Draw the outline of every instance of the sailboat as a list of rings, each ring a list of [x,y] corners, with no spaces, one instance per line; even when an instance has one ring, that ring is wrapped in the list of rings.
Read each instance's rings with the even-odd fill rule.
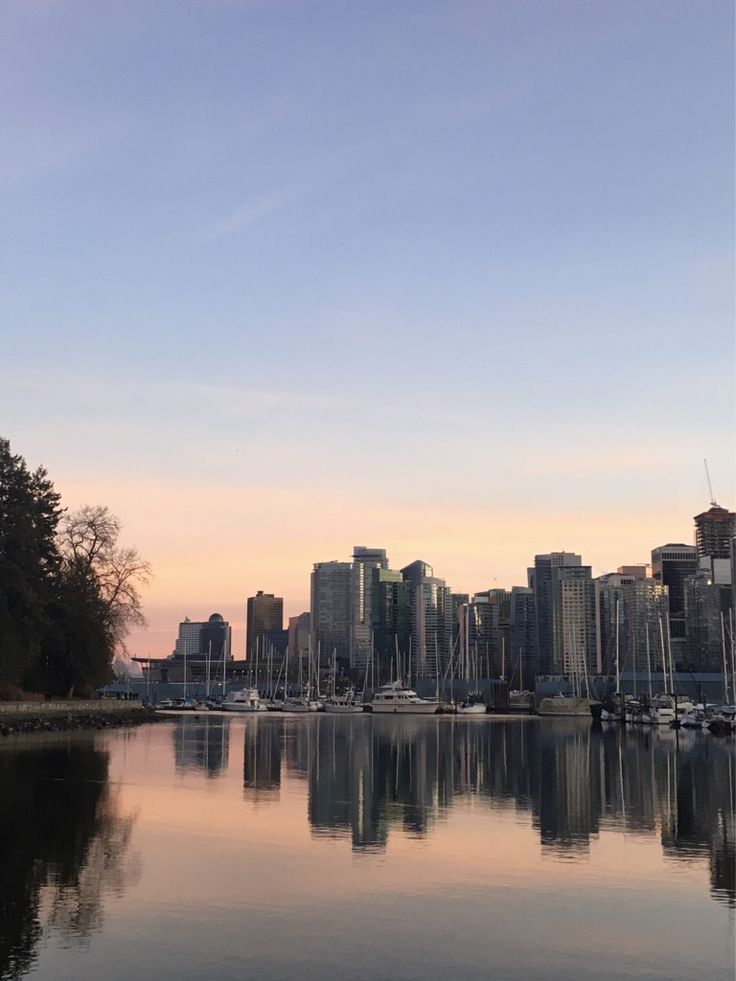
[[[477,715],[486,714],[487,707],[482,694],[478,687],[478,652],[476,643],[475,652],[474,670],[475,676],[475,689],[468,692],[465,699],[461,704],[456,707],[457,714],[468,715]]]
[[[319,701],[311,697],[311,663],[308,667],[308,682],[305,690],[302,680],[302,665],[301,658],[299,658],[299,677],[298,686],[299,694],[288,698],[285,686],[285,699],[283,705],[283,711],[290,713],[304,713],[320,711],[321,705]]]
[[[520,689],[511,689],[508,694],[508,712],[530,712],[533,707],[533,692],[523,688],[523,648],[520,646],[518,664]],[[513,683],[513,672],[511,680]]]
[[[330,714],[363,714],[363,708],[362,695],[358,695],[352,685],[345,691],[339,694],[336,690],[337,678],[337,662],[336,651],[334,649],[331,684],[331,692],[324,702],[324,712]]]

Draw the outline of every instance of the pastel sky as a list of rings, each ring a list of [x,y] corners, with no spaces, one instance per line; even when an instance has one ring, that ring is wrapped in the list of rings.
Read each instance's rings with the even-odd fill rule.
[[[513,0],[127,0],[5,0],[0,35],[0,236],[0,433],[34,465],[45,463],[68,505],[108,503],[156,574],[144,597],[151,629],[130,639],[134,654],[168,654],[182,615],[199,618],[219,609],[236,625],[235,648],[241,650],[244,599],[258,588],[283,595],[288,615],[306,608],[312,562],[348,556],[354,543],[385,546],[396,568],[420,556],[459,591],[522,583],[535,551],[578,550],[598,574],[647,557],[653,545],[692,538],[692,516],[709,503],[701,459],[708,457],[720,503],[734,505],[734,14],[731,0]]]

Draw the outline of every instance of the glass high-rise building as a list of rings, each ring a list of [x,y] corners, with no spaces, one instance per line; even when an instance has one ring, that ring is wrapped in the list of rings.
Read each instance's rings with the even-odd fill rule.
[[[664,661],[662,641],[664,637],[666,650],[666,626],[669,613],[668,587],[645,575],[646,566],[636,570],[632,567],[623,567],[617,572],[598,577],[595,581],[596,613],[596,628],[598,659],[603,673],[613,676],[616,662],[616,622],[618,618],[618,644],[620,671],[635,671],[642,680],[646,678],[650,669],[654,672],[662,669]]]
[[[404,667],[408,662],[411,615],[409,587],[399,571],[374,567],[372,571],[373,641],[375,654],[381,677],[391,676],[391,666],[396,664],[397,654],[399,661],[399,673],[403,673]]]
[[[219,613],[213,613],[207,621],[192,621],[187,618],[179,624],[178,635],[172,655],[173,658],[189,658],[202,660],[211,657],[213,661],[222,659],[223,655],[227,659],[231,659],[231,627]]]
[[[352,562],[329,561],[315,563],[311,576],[310,603],[310,626],[313,657],[319,659],[321,667],[332,665],[333,654],[346,667],[350,662]]]
[[[685,582],[688,576],[694,575],[698,569],[698,555],[696,547],[680,543],[672,543],[653,549],[651,553],[652,577],[658,582],[668,587],[669,601],[669,619],[666,643],[672,647],[672,658],[674,663],[682,663],[686,657],[687,627],[685,605]]]
[[[401,569],[402,576],[407,584],[409,592],[411,627],[411,658],[413,675],[419,677],[435,677],[448,667],[451,654],[454,630],[452,593],[445,581],[434,577],[432,567],[420,559]]]
[[[595,647],[594,614],[594,602],[590,567],[583,567],[581,556],[571,552],[557,552],[535,556],[534,566],[528,569],[528,583],[534,594],[536,633],[536,655],[539,671],[543,673],[566,673],[564,649],[566,644],[569,650],[574,640],[575,664],[580,660],[581,650],[585,650],[586,656],[590,660],[590,647]],[[591,593],[578,612],[586,623],[580,636],[578,624],[572,627],[577,587],[566,587],[564,591],[567,620],[562,619],[563,593],[560,585],[567,575],[571,582],[579,578],[581,582],[591,579]],[[577,569],[583,572],[559,572]],[[586,602],[591,606],[586,614]]]
[[[246,658],[250,659],[255,656],[257,644],[260,652],[266,651],[271,646],[283,648],[283,599],[272,594],[267,594],[260,590],[255,595],[247,599],[246,614]]]
[[[373,643],[373,622],[374,606],[373,602],[374,572],[388,569],[388,561],[385,549],[355,545],[353,552],[350,593],[350,668],[364,668],[370,657]]]
[[[539,670],[539,664],[536,648],[536,625],[534,592],[530,587],[514,586],[511,591],[510,612],[510,630],[511,664],[519,666],[519,688],[523,689],[528,682]]]

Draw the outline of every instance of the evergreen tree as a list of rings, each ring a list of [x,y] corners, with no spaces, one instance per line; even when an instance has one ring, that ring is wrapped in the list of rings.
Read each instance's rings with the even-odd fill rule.
[[[11,453],[9,441],[0,438],[0,681],[21,684],[27,683],[38,666],[46,624],[46,608],[54,594],[60,565],[60,558],[56,543],[57,528],[61,516],[60,499],[43,467],[31,473],[22,457]]]
[[[22,457],[12,454],[8,440],[0,439],[0,683],[53,694],[91,694],[95,687],[111,679],[113,657],[124,650],[124,640],[131,624],[144,624],[138,587],[149,579],[150,569],[134,549],[119,546],[120,523],[105,507],[86,507],[63,517],[60,498],[43,467],[31,473]]]

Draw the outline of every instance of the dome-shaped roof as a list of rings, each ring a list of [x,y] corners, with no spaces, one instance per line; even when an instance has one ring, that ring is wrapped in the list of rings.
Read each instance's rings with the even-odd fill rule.
[[[213,613],[209,618],[208,622],[213,623],[221,623],[225,621],[221,614],[217,613]]]

